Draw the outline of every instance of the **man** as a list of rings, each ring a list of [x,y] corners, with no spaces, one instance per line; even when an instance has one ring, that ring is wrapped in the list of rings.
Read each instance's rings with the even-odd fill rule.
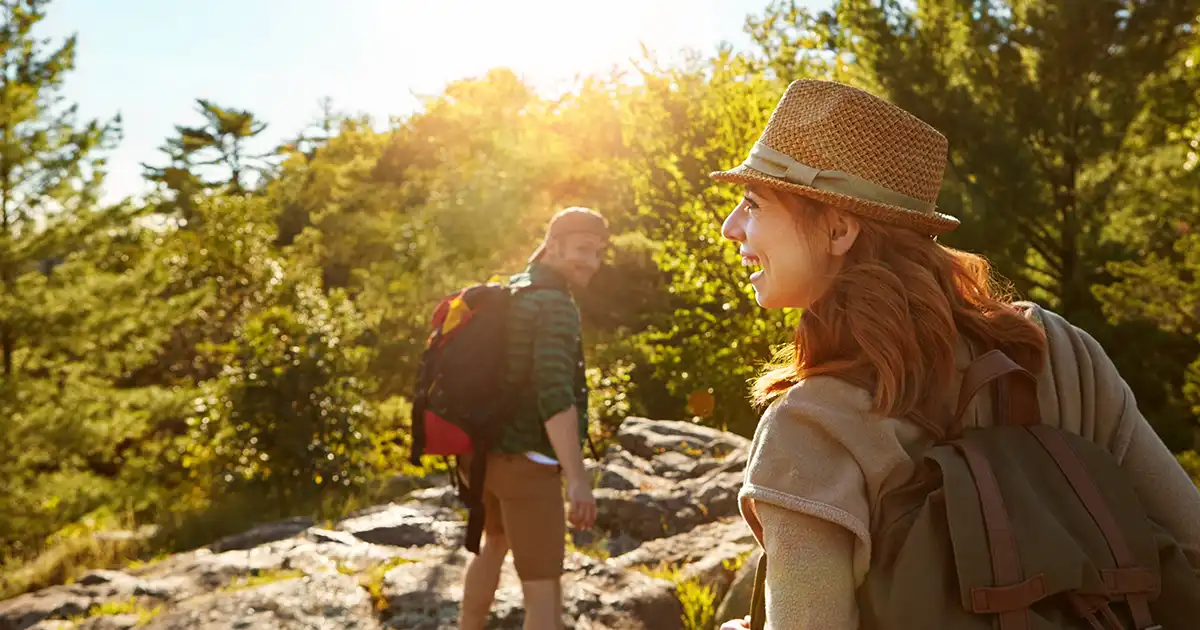
[[[582,446],[587,434],[587,394],[579,312],[569,291],[586,287],[601,264],[610,237],[606,220],[597,211],[568,207],[550,220],[544,241],[531,258],[525,271],[512,277],[512,286],[534,285],[538,288],[518,293],[511,305],[508,324],[506,386],[521,389],[515,414],[488,459],[483,491],[485,520],[480,552],[473,557],[466,572],[460,626],[464,630],[482,630],[486,623],[507,552],[511,549],[524,594],[526,630],[562,628],[561,583],[566,533],[562,481],[565,476],[570,507],[569,520],[576,528],[589,529],[596,519],[596,505],[583,463]]]

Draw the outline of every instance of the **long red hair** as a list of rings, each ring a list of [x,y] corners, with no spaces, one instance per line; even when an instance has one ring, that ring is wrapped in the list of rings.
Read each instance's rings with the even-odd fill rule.
[[[1042,329],[1011,307],[1012,289],[993,275],[989,262],[981,256],[947,247],[918,232],[860,218],[860,232],[826,292],[802,314],[792,347],[767,367],[752,386],[752,400],[763,406],[803,379],[824,374],[847,376],[873,384],[873,411],[892,418],[920,417],[938,403],[955,372],[955,348],[961,334],[971,340],[981,352],[999,348],[1021,366],[1037,374],[1042,368],[1046,343]],[[772,191],[793,213],[800,234],[807,234],[815,247],[827,247],[828,230],[820,228],[831,210],[813,201],[786,193]]]

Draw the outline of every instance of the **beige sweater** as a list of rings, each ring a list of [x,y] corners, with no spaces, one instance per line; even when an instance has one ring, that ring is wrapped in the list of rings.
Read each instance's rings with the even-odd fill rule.
[[[915,459],[930,442],[926,432],[907,422],[870,415],[868,392],[831,377],[815,377],[797,385],[767,409],[755,433],[740,498],[742,514],[769,558],[766,595],[768,629],[852,629],[858,626],[855,590],[865,576],[871,557],[869,523],[882,495],[911,478]],[[1149,514],[1178,536],[1193,567],[1200,567],[1200,493],[1136,407],[1134,397],[1099,344],[1091,336],[1050,311],[1036,307],[1030,315],[1042,319],[1049,338],[1049,364],[1039,377],[1039,399],[1045,423],[1067,429],[1107,448],[1130,474]],[[964,417],[968,426],[985,426],[990,422],[991,396],[987,393],[978,396]],[[957,361],[960,371],[972,357],[964,344]],[[957,396],[957,381],[948,388],[948,396]]]

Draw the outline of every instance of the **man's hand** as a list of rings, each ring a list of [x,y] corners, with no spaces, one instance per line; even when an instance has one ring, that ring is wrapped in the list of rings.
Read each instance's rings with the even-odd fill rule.
[[[596,503],[589,480],[585,476],[581,478],[568,480],[567,492],[570,503],[570,508],[568,519],[571,524],[578,529],[589,530],[595,523],[597,512]]]
[[[551,417],[546,423],[547,434],[560,463],[567,481],[567,492],[570,503],[569,522],[578,529],[590,529],[596,520],[596,505],[591,486],[590,477],[584,468],[578,426],[579,419],[575,406],[571,407]]]
[[[748,614],[745,618],[730,620],[722,625],[719,630],[748,630],[750,626],[750,618]]]

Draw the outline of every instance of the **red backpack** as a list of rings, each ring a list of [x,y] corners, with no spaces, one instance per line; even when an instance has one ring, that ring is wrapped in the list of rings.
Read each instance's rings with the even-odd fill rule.
[[[473,454],[481,456],[471,457],[466,486],[457,483],[457,470],[453,475],[459,495],[469,509],[466,547],[477,553],[482,527],[482,489],[486,468],[486,455],[497,443],[505,426],[514,414],[522,387],[507,388],[506,332],[510,305],[519,293],[535,290],[562,290],[542,285],[509,286],[490,282],[469,286],[442,299],[434,309],[429,336],[419,364],[417,381],[413,395],[411,461],[419,467],[422,455],[452,457]]]

